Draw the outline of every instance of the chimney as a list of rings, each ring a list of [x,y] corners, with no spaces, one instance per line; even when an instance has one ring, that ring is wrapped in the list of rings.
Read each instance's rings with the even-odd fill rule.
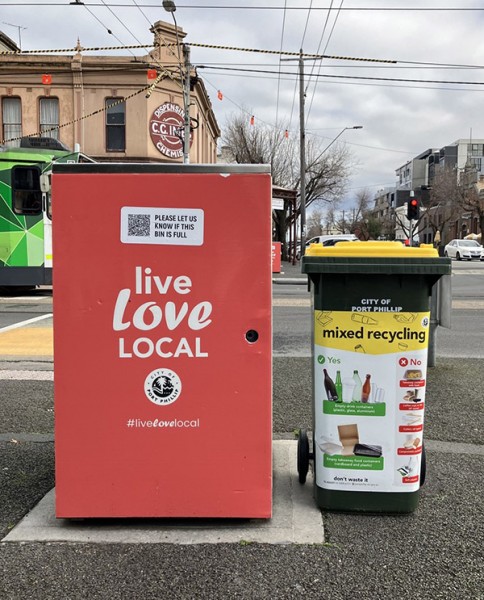
[[[186,34],[180,27],[176,28],[175,25],[162,21],[156,21],[150,29],[154,36],[154,44],[155,48],[150,54],[154,59],[160,61],[164,66],[168,66],[170,63],[178,65],[183,59],[182,49],[177,46],[182,44]],[[178,41],[177,38],[177,28],[178,30]]]

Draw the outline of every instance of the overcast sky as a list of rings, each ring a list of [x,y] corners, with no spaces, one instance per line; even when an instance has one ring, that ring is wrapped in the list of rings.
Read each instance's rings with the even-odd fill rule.
[[[176,0],[176,21],[187,32],[186,42],[297,53],[301,47],[305,53],[393,61],[398,64],[329,59],[305,62],[307,90],[306,105],[306,124],[308,135],[320,136],[323,144],[328,144],[346,127],[361,125],[363,130],[346,130],[338,139],[347,143],[355,162],[349,186],[349,197],[364,187],[372,192],[395,183],[395,169],[424,150],[449,144],[460,138],[484,138],[484,4],[477,0]],[[79,37],[83,47],[91,47],[153,43],[148,24],[158,20],[173,22],[158,0],[87,0],[84,5],[73,6],[75,0],[30,1],[1,0],[1,29],[18,44],[20,33],[22,50],[72,48]],[[258,121],[289,130],[291,136],[298,136],[299,104],[297,84],[297,61],[280,61],[277,55],[202,48],[191,46],[192,64],[210,67],[199,70],[210,95],[216,116],[222,129],[226,116],[244,109]],[[217,99],[217,89],[223,92],[223,101]],[[243,72],[238,69],[249,69],[268,72]]]

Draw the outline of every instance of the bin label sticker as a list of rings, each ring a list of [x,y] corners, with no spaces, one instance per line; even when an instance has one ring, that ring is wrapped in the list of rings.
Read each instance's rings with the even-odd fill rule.
[[[427,352],[430,316],[428,312],[407,312],[389,309],[377,311],[340,311],[314,310],[314,355],[315,449],[316,481],[318,486],[330,490],[392,492],[413,492],[419,489],[426,382]]]
[[[121,242],[128,244],[184,245],[189,246],[201,246],[204,241],[204,213],[203,209],[185,208],[139,207],[121,207]]]

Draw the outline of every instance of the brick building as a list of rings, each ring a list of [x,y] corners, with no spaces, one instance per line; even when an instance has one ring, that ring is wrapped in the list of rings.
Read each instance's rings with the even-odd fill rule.
[[[79,42],[70,55],[21,53],[6,35],[0,36],[0,101],[1,141],[3,145],[18,145],[22,136],[44,135],[55,138],[71,149],[78,143],[82,152],[99,161],[117,161],[181,162],[183,157],[181,136],[184,122],[183,79],[187,70],[180,45],[186,33],[167,22],[157,21],[150,30],[154,37],[152,47],[142,56],[93,55],[82,48]],[[205,85],[190,68],[190,105],[189,112],[192,129],[190,153],[190,162],[203,163],[215,163],[217,142],[220,132]]]

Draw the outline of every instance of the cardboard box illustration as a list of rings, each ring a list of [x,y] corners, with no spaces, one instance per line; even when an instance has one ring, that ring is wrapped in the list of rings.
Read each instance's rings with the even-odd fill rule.
[[[342,425],[338,426],[339,438],[343,447],[342,455],[353,455],[354,451],[355,445],[359,443],[358,425],[354,424],[348,425]]]

